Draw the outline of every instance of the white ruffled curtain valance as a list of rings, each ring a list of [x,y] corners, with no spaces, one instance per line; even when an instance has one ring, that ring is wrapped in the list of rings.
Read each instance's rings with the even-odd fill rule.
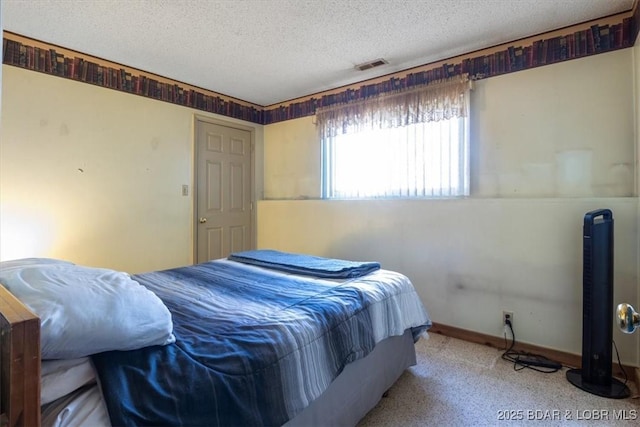
[[[341,134],[377,128],[390,128],[434,121],[446,120],[456,117],[464,117],[467,113],[467,100],[471,83],[466,74],[425,85],[417,88],[385,94],[364,100],[352,102],[321,108],[316,111],[316,125],[320,129],[322,137],[331,137]]]

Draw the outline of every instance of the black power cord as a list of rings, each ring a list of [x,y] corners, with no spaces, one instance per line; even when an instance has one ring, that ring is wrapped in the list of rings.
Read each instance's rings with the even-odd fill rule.
[[[614,348],[616,353],[618,365],[623,375],[624,379],[623,387],[620,390],[621,394],[626,387],[627,386],[628,378],[627,374],[622,365],[621,362],[617,346],[615,342],[615,340],[612,340]]]
[[[529,369],[543,373],[554,373],[562,369],[564,367],[560,363],[552,360],[544,356],[526,352],[517,351],[513,350],[516,342],[514,330],[510,319],[506,318],[505,321],[505,325],[509,327],[512,339],[509,347],[507,349],[507,336],[506,329],[504,334],[506,351],[502,354],[501,359],[514,363],[514,370],[519,371],[525,369]]]

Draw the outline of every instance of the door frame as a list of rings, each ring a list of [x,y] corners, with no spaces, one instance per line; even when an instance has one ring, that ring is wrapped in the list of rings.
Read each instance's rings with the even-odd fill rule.
[[[257,237],[256,222],[256,191],[255,168],[255,143],[256,127],[197,114],[193,115],[193,157],[192,198],[192,264],[197,261],[198,239],[198,202],[197,198],[198,192],[198,127],[201,122],[243,130],[250,132],[250,224],[251,228],[250,239],[251,248],[255,250]]]

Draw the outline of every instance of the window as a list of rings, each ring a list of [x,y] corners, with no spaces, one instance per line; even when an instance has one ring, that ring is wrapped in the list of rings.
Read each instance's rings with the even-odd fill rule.
[[[393,198],[455,197],[469,195],[469,181],[468,82],[464,78],[464,84],[440,85],[435,90],[431,87],[423,88],[421,92],[401,93],[362,102],[352,106],[348,104],[318,112],[317,121],[321,129],[323,148],[323,194],[325,198]]]

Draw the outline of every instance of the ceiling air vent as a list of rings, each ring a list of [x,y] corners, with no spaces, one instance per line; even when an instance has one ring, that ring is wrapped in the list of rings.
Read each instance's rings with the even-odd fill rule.
[[[375,60],[360,64],[355,66],[356,69],[360,71],[364,71],[373,68],[386,64],[389,62],[381,58]]]

